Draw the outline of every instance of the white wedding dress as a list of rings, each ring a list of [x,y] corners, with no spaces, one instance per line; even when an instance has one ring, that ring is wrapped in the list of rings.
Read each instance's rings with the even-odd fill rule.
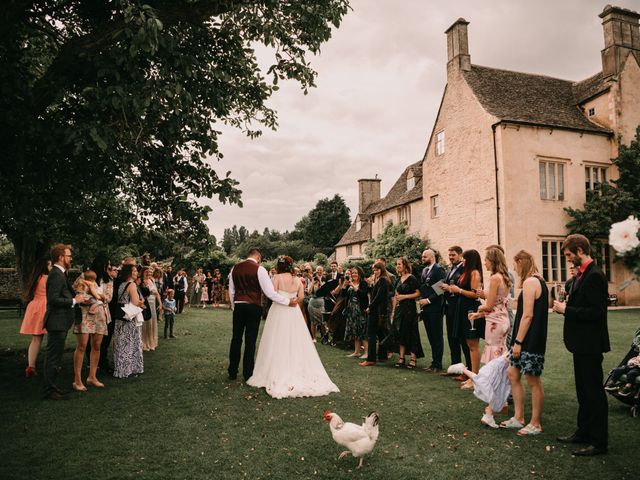
[[[323,366],[310,335],[300,308],[273,303],[268,313],[259,346],[253,374],[247,381],[248,385],[260,388],[264,387],[269,395],[277,399],[291,397],[308,397],[323,396],[333,392],[339,392],[338,388],[330,379]],[[280,290],[277,292],[288,298],[295,298],[296,294]]]

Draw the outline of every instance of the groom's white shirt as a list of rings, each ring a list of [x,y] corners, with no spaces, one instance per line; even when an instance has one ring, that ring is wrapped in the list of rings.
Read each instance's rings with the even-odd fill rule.
[[[263,266],[259,266],[257,273],[259,283],[263,293],[274,302],[287,306],[289,307],[290,299],[283,296],[276,292],[268,273]],[[235,289],[232,275],[233,271],[233,267],[229,275],[229,291],[231,306],[235,303],[249,303],[241,301],[236,302],[234,301],[235,293]],[[246,259],[257,263],[256,259],[250,258]]]

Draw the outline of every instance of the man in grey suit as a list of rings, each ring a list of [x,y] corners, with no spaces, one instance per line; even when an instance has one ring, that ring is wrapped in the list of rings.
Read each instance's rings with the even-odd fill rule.
[[[71,285],[67,278],[67,272],[71,265],[72,256],[70,245],[57,244],[52,247],[51,254],[51,260],[54,264],[48,276],[46,286],[47,308],[45,315],[44,325],[47,330],[47,341],[44,374],[44,399],[59,400],[67,399],[67,392],[56,385],[56,377],[59,372],[67,334],[69,329],[74,322],[76,306],[88,301],[83,294],[75,295]]]

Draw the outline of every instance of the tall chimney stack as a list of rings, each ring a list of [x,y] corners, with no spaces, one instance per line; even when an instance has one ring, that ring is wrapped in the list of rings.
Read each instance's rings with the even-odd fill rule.
[[[448,28],[445,32],[447,36],[447,47],[448,57],[447,70],[448,74],[458,70],[467,71],[471,70],[471,65],[468,44],[467,26],[469,23],[463,18],[459,18],[455,23]]]
[[[602,20],[605,43],[605,48],[601,51],[602,55],[603,73],[605,78],[616,75],[622,70],[625,61],[630,52],[634,52],[640,62],[640,31],[639,24],[640,14],[634,11],[618,7],[607,5],[599,16]]]
[[[370,204],[380,199],[380,193],[381,179],[376,178],[372,179],[358,179],[359,189],[359,207],[358,213],[362,213]]]

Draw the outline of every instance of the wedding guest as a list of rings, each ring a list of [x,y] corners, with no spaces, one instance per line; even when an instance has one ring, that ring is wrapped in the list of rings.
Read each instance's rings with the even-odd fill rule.
[[[103,336],[108,334],[107,324],[110,319],[107,300],[106,296],[98,291],[97,276],[93,270],[84,271],[83,278],[78,278],[74,285],[77,294],[84,294],[87,298],[87,303],[81,306],[81,322],[74,325],[73,332],[76,336],[77,342],[74,354],[74,381],[72,385],[73,390],[86,393],[87,389],[81,378],[83,362],[88,342],[91,342],[90,364],[89,375],[86,380],[87,385],[103,388],[104,384],[97,379],[97,372],[101,349],[100,349]]]
[[[541,376],[544,365],[546,346],[548,321],[549,293],[545,280],[539,274],[532,255],[522,249],[514,258],[515,266],[520,282],[521,291],[518,298],[516,315],[510,353],[511,363],[508,373],[511,384],[514,408],[514,416],[507,421],[500,423],[503,428],[519,428],[518,435],[536,435],[542,432],[541,419],[544,401],[544,392]],[[525,427],[524,414],[524,406],[525,394],[521,379],[524,375],[531,390],[532,402],[531,421]]]
[[[310,297],[308,307],[309,314],[311,325],[311,332],[314,343],[316,341],[317,330],[319,329],[323,343],[326,343],[325,335],[327,334],[326,325],[323,314],[324,310],[324,298],[317,296],[318,290],[324,285],[323,270],[322,266],[318,266],[309,287]]]
[[[215,308],[220,307],[220,304],[224,302],[224,281],[221,273],[219,269],[215,269],[214,271],[212,287],[213,289],[213,303]]]
[[[339,267],[337,262],[333,260],[330,264],[330,271],[328,274],[328,280],[337,280],[335,279],[341,280],[343,276],[339,271]]]
[[[365,279],[363,270],[359,267],[355,267],[345,272],[341,295],[346,299],[345,314],[346,321],[345,330],[345,340],[354,342],[354,352],[347,357],[361,357],[361,346],[363,346],[365,351],[361,358],[366,358],[368,343],[366,333],[367,320],[365,312],[369,305],[368,293],[369,289]]]
[[[173,280],[175,292],[175,297],[177,305],[177,313],[181,314],[183,311],[186,297],[186,293],[188,288],[188,281],[184,269],[179,269],[176,275]]]
[[[113,344],[114,364],[114,378],[124,378],[143,373],[144,369],[141,330],[135,319],[127,320],[120,313],[116,321]],[[137,268],[133,265],[124,264],[120,272],[120,280],[116,298],[119,305],[123,306],[130,303],[141,308],[145,305],[144,300],[139,295],[136,283],[138,276]]]
[[[164,330],[164,339],[167,339],[167,334],[169,331],[169,338],[175,338],[173,331],[175,318],[176,308],[176,302],[174,298],[174,290],[169,289],[163,303],[164,317],[165,321]]]
[[[371,293],[371,300],[367,309],[368,319],[367,330],[368,340],[367,359],[359,364],[362,366],[370,366],[375,365],[377,361],[387,361],[387,348],[381,344],[378,349],[377,342],[382,341],[388,333],[389,311],[388,307],[389,299],[389,291],[392,289],[390,279],[384,263],[377,261],[372,268],[374,277],[374,281]]]
[[[444,289],[457,296],[456,310],[454,328],[454,334],[462,342],[466,341],[470,354],[471,370],[474,374],[479,372],[481,354],[479,340],[484,333],[484,323],[480,320],[472,326],[469,319],[469,313],[478,311],[479,303],[477,290],[482,289],[483,278],[481,258],[477,250],[466,250],[462,255],[464,263],[461,275],[455,285],[442,285]],[[461,388],[469,390],[473,389],[473,381],[469,379],[462,384]]]
[[[44,326],[44,320],[47,307],[46,286],[48,275],[51,268],[51,261],[45,258],[40,258],[35,264],[28,280],[25,285],[25,289],[23,295],[23,299],[27,306],[19,333],[26,335],[31,335],[31,340],[28,349],[28,365],[25,370],[25,377],[38,376],[36,365],[43,337],[47,332]]]
[[[111,299],[109,303],[109,309],[111,321],[108,325],[108,335],[104,337],[101,346],[101,353],[100,358],[101,362],[100,369],[113,374],[113,367],[108,364],[108,349],[114,337],[116,324],[115,319],[121,316],[122,311],[118,301],[117,293],[122,280],[121,276],[118,274],[122,271],[112,265],[109,276],[112,282],[111,293]],[[121,261],[121,268],[125,265],[135,266],[135,259],[132,257],[127,257]]]
[[[152,275],[151,269],[143,267],[140,288],[142,294],[146,301],[146,307],[149,311],[145,312],[145,320],[142,329],[142,337],[143,351],[154,351],[158,345],[158,321],[157,312],[162,309],[162,300],[156,287]]]
[[[403,367],[405,364],[405,356],[407,352],[411,355],[406,368],[415,369],[417,358],[422,358],[424,355],[419,334],[416,301],[420,296],[419,283],[415,276],[411,275],[412,269],[407,257],[400,257],[396,263],[396,270],[398,277],[393,301],[394,319],[394,323],[399,322],[399,360],[396,362],[395,367]]]
[[[205,280],[205,287],[208,299],[208,304],[212,304],[214,303],[213,282],[213,276],[211,271],[207,271],[207,272]]]
[[[172,273],[172,266],[170,265],[165,265],[163,271],[164,269],[163,276],[163,282],[165,290],[165,294],[168,289],[174,289],[174,277]]]
[[[112,266],[110,261],[106,256],[101,254],[95,257],[89,269],[96,273],[96,289],[99,294],[104,296],[103,303],[106,305],[104,314],[106,315],[107,333],[103,335],[101,341],[98,368],[102,373],[109,371],[107,352],[110,341],[110,338],[113,334],[113,328],[114,322],[111,321],[111,302],[113,295],[113,279],[117,274],[117,270]],[[90,340],[86,346],[86,355],[90,362],[92,349],[91,348],[92,343]]]
[[[193,277],[192,282],[192,291],[190,301],[191,306],[197,306],[201,305],[202,292],[205,279],[202,268],[198,267]]]
[[[164,283],[163,271],[161,267],[157,267],[153,269],[152,277],[157,291],[161,300],[165,295],[166,287]]]
[[[447,331],[447,340],[449,347],[451,358],[451,365],[461,363],[462,359],[462,353],[464,353],[467,368],[471,367],[470,353],[465,341],[461,341],[455,334],[456,316],[457,296],[444,288],[445,292],[443,296]],[[457,246],[453,246],[448,249],[448,256],[450,264],[449,269],[444,282],[447,285],[455,285],[458,281],[463,269],[462,255],[463,251],[461,247]],[[462,375],[455,378],[461,381],[466,379]]]
[[[47,331],[47,340],[44,370],[44,398],[54,400],[62,400],[67,398],[67,391],[60,389],[56,384],[57,375],[60,370],[66,337],[69,329],[75,321],[76,307],[86,301],[84,295],[76,295],[67,279],[66,273],[71,266],[72,260],[71,246],[58,243],[51,248],[51,259],[53,266],[47,278],[46,288],[47,304],[44,326]]]
[[[142,255],[141,260],[141,266],[143,267],[147,267],[151,266],[151,258],[149,254],[147,253],[146,253]]]
[[[425,266],[421,272],[420,283],[421,298],[419,302],[422,308],[421,315],[432,351],[432,361],[430,366],[424,370],[430,372],[439,372],[442,368],[442,359],[444,351],[443,328],[443,309],[442,296],[437,294],[433,289],[433,285],[440,281],[445,279],[446,275],[445,271],[436,261],[435,252],[431,249],[426,249],[422,254],[421,258],[422,262]]]
[[[587,447],[572,452],[578,456],[591,456],[608,453],[608,403],[603,387],[603,353],[610,350],[607,320],[608,286],[606,277],[590,256],[591,248],[588,238],[575,234],[567,237],[562,247],[566,260],[574,264],[578,271],[567,302],[554,301],[553,308],[557,313],[564,315],[563,339],[566,347],[573,355],[575,381],[578,405],[577,431],[568,437],[558,437],[558,441],[569,443],[588,443]]]

